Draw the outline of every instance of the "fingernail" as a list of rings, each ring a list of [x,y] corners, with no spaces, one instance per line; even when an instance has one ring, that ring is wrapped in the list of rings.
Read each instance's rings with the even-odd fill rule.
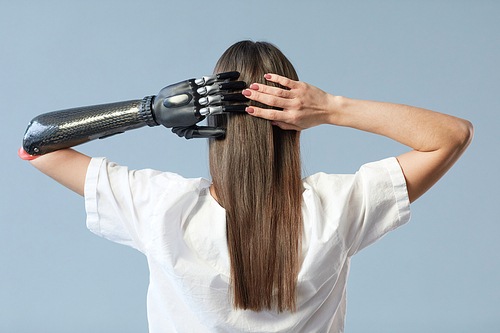
[[[259,90],[259,86],[256,84],[251,84],[250,87],[250,89],[257,90]]]
[[[254,109],[250,107],[248,107],[244,110],[247,112],[251,114],[255,113],[254,112]]]
[[[246,89],[242,91],[242,94],[246,96],[250,96],[251,95],[251,91],[250,91]]]
[[[271,121],[271,125],[272,125],[276,126],[277,124],[277,122],[273,121]]]
[[[273,77],[269,74],[265,74],[264,77],[266,79],[270,79]]]
[[[31,155],[26,152],[23,148],[22,146],[18,151],[18,155],[21,159],[26,160],[33,160],[41,156],[42,155]]]

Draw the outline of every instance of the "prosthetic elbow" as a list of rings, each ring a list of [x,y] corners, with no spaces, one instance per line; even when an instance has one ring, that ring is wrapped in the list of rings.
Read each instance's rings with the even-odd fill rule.
[[[188,139],[195,138],[219,137],[225,135],[225,130],[221,128],[195,125],[211,114],[218,114],[230,112],[245,112],[246,105],[237,104],[248,100],[240,93],[231,93],[245,88],[245,82],[239,81],[232,81],[239,77],[239,72],[228,72],[184,81],[165,87],[155,96],[148,96],[138,100],[83,107],[45,113],[34,118],[29,124],[24,136],[23,145],[24,151],[30,155],[42,155],[60,149],[72,147],[94,139],[103,138],[147,125],[151,127],[161,125],[171,128],[173,132],[180,136]]]

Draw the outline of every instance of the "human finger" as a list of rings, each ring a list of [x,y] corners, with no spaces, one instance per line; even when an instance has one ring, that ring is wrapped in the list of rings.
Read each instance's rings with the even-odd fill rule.
[[[271,109],[266,109],[253,106],[246,108],[247,113],[248,113],[253,116],[263,118],[269,120],[273,122],[284,122],[288,119],[287,114],[287,112]]]
[[[293,98],[293,94],[291,90],[281,89],[283,88],[269,86],[264,84],[262,84],[254,83],[250,85],[249,89],[256,91],[258,91],[265,94],[271,95],[282,98],[288,99]]]
[[[250,99],[270,106],[282,108],[286,108],[290,106],[290,100],[272,95],[266,94],[259,91],[254,90],[250,89],[246,89],[242,91],[243,95]]]
[[[264,78],[269,81],[277,83],[288,88],[293,89],[297,88],[299,85],[299,81],[295,81],[290,79],[286,77],[275,74],[270,74],[264,74]]]

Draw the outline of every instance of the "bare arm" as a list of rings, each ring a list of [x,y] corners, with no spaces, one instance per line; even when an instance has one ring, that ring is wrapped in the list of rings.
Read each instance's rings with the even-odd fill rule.
[[[32,165],[42,172],[73,191],[83,196],[84,194],[84,186],[87,169],[90,162],[91,158],[72,149],[62,149],[39,157],[30,161]]]
[[[464,152],[473,137],[473,127],[469,121],[425,109],[398,104],[358,100],[332,95],[306,83],[292,80],[276,75],[266,75],[266,79],[290,88],[286,90],[253,83],[244,93],[250,99],[272,106],[283,108],[283,111],[264,109],[253,107],[246,109],[249,114],[271,120],[276,125],[284,129],[300,130],[323,124],[327,124],[350,127],[388,137],[408,146],[414,150],[397,157],[405,176],[410,200],[414,201],[428,190],[445,174]]]

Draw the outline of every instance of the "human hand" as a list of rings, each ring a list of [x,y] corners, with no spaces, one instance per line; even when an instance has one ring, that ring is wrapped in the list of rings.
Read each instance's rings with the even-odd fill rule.
[[[282,108],[283,110],[266,109],[253,106],[247,108],[246,110],[249,114],[266,119],[271,120],[273,125],[276,125],[285,130],[301,130],[322,124],[332,123],[331,119],[333,115],[333,102],[334,96],[325,92],[318,88],[301,81],[295,81],[279,75],[273,74],[265,74],[266,81],[275,82],[291,89],[287,90],[262,84],[255,83],[250,85],[249,89],[245,89],[242,93],[249,99],[274,107]]]

